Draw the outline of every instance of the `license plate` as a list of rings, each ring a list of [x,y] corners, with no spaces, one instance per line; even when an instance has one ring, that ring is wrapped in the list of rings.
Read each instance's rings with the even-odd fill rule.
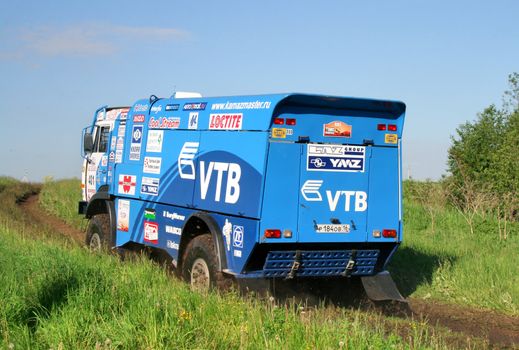
[[[350,225],[348,224],[317,224],[316,231],[318,233],[349,233],[350,231]]]

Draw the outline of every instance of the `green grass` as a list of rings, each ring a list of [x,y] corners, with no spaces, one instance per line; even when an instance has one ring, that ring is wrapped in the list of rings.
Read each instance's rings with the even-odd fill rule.
[[[16,186],[0,192],[0,199],[4,205],[0,209],[0,330],[1,343],[4,348],[25,349],[116,349],[265,349],[388,349],[448,348],[449,333],[431,328],[420,322],[388,319],[376,314],[346,309],[327,307],[308,309],[298,305],[278,306],[268,301],[227,294],[210,293],[206,295],[191,292],[185,284],[168,275],[166,271],[145,258],[122,262],[113,256],[90,253],[85,249],[54,238],[38,239],[33,236],[34,231],[40,229],[24,223],[22,214],[14,202],[33,190],[30,185]]]
[[[475,231],[472,235],[468,224],[456,210],[446,205],[435,209],[435,223],[433,232],[431,225],[431,218],[424,204],[414,200],[407,191],[404,210],[404,243],[396,254],[390,268],[401,290],[407,295],[426,299],[431,298],[447,302],[497,310],[504,313],[515,315],[519,315],[519,246],[518,223],[509,224],[511,234],[507,240],[500,240],[497,220],[490,216],[478,217],[475,223]],[[405,190],[410,184],[406,183]],[[427,203],[428,206],[435,203]]]
[[[470,234],[470,228],[460,214],[440,199],[438,184],[405,181],[404,186],[404,242],[395,255],[390,265],[390,269],[399,287],[405,296],[437,299],[445,302],[491,309],[514,315],[519,315],[519,223],[509,224],[511,233],[507,241],[500,241],[497,229],[497,221],[491,217],[477,218],[475,225],[475,234]],[[81,217],[76,214],[77,202],[80,198],[80,181],[76,179],[45,183],[40,201],[48,211],[77,226],[81,224]],[[434,232],[431,223],[431,209],[434,216]]]
[[[81,199],[81,183],[79,179],[64,179],[66,180],[50,181],[46,181],[40,193],[39,201],[42,208],[43,208],[49,213],[59,217],[69,224],[77,228],[83,228],[85,224],[82,216],[78,215],[78,203]]]

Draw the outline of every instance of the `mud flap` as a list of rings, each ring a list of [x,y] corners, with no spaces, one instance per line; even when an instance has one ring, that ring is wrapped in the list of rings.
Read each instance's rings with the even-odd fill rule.
[[[392,300],[402,302],[407,302],[403,296],[399,292],[396,285],[391,277],[390,273],[388,271],[384,271],[372,276],[360,277],[368,298],[375,301],[381,301]]]

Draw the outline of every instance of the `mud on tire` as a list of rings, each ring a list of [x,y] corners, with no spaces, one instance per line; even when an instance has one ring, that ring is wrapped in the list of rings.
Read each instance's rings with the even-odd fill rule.
[[[86,239],[85,243],[88,248],[93,251],[109,251],[112,246],[113,239],[110,227],[110,220],[108,214],[97,214],[92,217],[89,221],[86,233]]]
[[[184,252],[182,260],[181,273],[184,280],[189,283],[192,289],[205,292],[211,289],[227,290],[231,288],[233,284],[231,277],[225,275],[221,272],[217,271],[218,262],[211,234],[204,234],[194,237],[189,243]]]

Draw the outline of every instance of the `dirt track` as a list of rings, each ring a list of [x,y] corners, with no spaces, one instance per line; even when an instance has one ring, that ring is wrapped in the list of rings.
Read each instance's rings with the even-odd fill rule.
[[[519,317],[514,317],[491,311],[460,306],[443,304],[435,301],[415,299],[410,298],[409,303],[412,312],[408,315],[398,317],[411,317],[416,320],[424,320],[432,326],[441,326],[467,338],[467,346],[469,346],[470,338],[474,338],[486,340],[492,348],[508,348],[519,349]],[[31,221],[47,226],[57,235],[68,239],[78,244],[84,244],[84,233],[68,225],[57,217],[47,214],[38,206],[38,195],[33,195],[22,202],[21,206]]]

